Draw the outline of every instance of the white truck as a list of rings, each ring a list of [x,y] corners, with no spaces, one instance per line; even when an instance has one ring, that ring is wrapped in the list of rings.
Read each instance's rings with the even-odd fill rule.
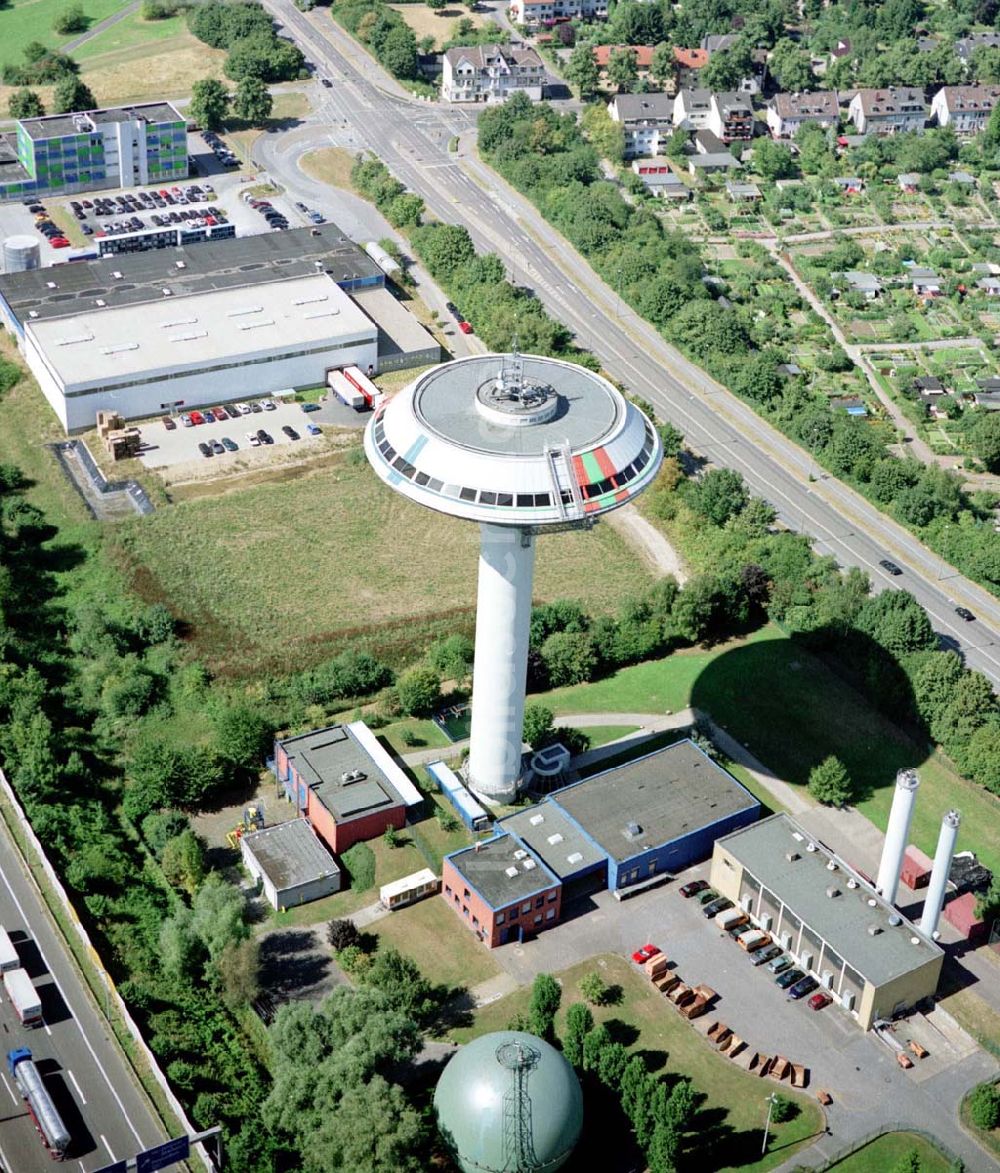
[[[21,961],[14,945],[6,929],[0,925],[0,973],[21,967]]]
[[[34,1026],[41,1025],[43,1021],[41,1001],[38,992],[26,971],[22,967],[3,972],[3,982],[8,997],[22,1024],[26,1026]]]

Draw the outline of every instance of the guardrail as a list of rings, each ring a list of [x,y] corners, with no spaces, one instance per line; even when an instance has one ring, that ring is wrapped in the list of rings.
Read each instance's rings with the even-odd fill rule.
[[[199,1132],[187,1117],[183,1106],[175,1095],[157,1061],[106,970],[60,879],[47,857],[3,770],[0,768],[0,792],[14,813],[20,830],[35,855],[84,949],[104,982],[109,1000],[113,1001],[121,1019],[147,1064],[167,1103],[183,1129],[191,1136]],[[191,1150],[207,1173],[211,1173],[216,1167],[200,1143]],[[31,868],[31,863],[15,842],[30,877],[44,904],[45,898]],[[107,1020],[114,1034],[110,1013],[95,997],[94,1003]],[[57,931],[65,935],[59,921],[53,917]]]

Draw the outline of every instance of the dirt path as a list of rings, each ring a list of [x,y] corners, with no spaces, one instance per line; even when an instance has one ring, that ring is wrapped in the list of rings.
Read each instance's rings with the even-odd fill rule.
[[[608,514],[607,520],[641,555],[661,576],[672,575],[681,586],[686,582],[689,576],[685,570],[675,549],[659,530],[644,518],[632,504]]]

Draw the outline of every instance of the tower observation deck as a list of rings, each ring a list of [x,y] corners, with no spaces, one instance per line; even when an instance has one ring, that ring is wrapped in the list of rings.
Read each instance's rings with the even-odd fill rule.
[[[514,354],[471,357],[440,366],[417,378],[376,413],[365,430],[365,452],[377,475],[394,490],[429,508],[480,524],[480,555],[469,774],[470,786],[487,796],[506,800],[516,793],[520,769],[535,540],[540,532],[589,527],[602,515],[631,501],[653,481],[662,461],[662,445],[652,422],[603,377],[563,360]]]

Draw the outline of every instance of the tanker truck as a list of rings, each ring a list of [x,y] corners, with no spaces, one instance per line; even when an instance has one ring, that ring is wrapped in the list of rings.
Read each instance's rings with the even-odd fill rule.
[[[7,1062],[9,1071],[22,1097],[25,1101],[40,1137],[54,1159],[62,1160],[70,1146],[71,1138],[33,1060],[31,1051],[25,1047],[7,1052]]]

